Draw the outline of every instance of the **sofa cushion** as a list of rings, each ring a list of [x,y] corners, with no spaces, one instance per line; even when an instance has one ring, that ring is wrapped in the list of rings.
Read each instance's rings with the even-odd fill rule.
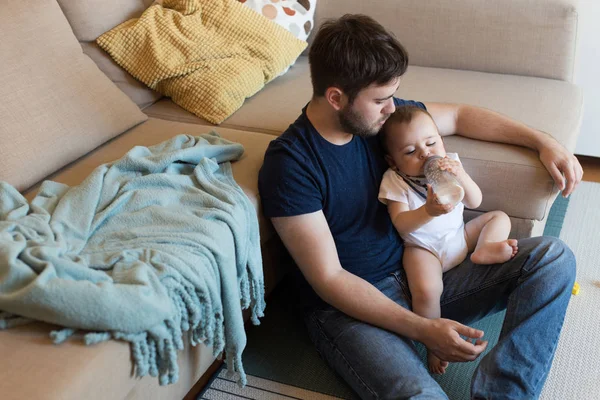
[[[181,399],[214,361],[212,349],[200,344],[192,348],[184,334],[184,349],[178,357],[179,371],[179,379],[177,383],[166,386],[159,386],[156,378],[149,376],[139,379],[133,375],[129,346],[124,342],[111,340],[91,346],[85,346],[79,338],[73,338],[60,345],[53,345],[48,333],[57,327],[43,323],[35,323],[0,332],[0,352],[2,356],[0,363],[0,391],[2,399],[87,400],[121,399],[134,398]],[[140,391],[149,392],[156,397],[137,396]]]
[[[583,93],[581,88],[568,82],[549,79],[448,69],[410,66],[400,85],[397,95],[401,97],[414,98],[427,102],[463,103],[481,106],[501,113],[551,135],[571,151],[574,151],[582,115],[583,101]]]
[[[89,399],[121,399],[135,384],[135,380],[130,376],[131,372],[130,350],[125,342],[110,341],[93,346],[85,346],[80,340],[72,339],[59,346],[53,345],[48,333],[57,327],[41,323],[36,323],[11,329],[0,331],[0,348],[4,361],[0,363],[0,372],[4,378],[0,381],[0,390],[4,399],[27,399],[72,400],[84,398]]]
[[[144,84],[136,79],[126,71],[119,66],[111,57],[94,42],[82,42],[80,43],[84,53],[90,57],[96,64],[101,71],[120,89],[133,101],[137,104],[141,110],[151,105],[163,97],[160,93],[149,88]]]
[[[71,26],[75,35],[81,44],[83,51],[93,60],[103,73],[107,76],[142,109],[157,101],[162,95],[138,81],[116,64],[106,52],[99,48],[95,41],[98,36],[110,29],[129,19],[139,17],[147,7],[152,4],[152,0],[57,0]]]
[[[4,180],[22,190],[118,134],[145,120],[146,116],[106,77],[82,51],[68,23],[56,2],[39,0],[25,0],[5,3],[0,9],[0,23],[2,27],[2,38],[0,42],[0,82],[4,95],[0,107],[0,180]]]
[[[105,33],[97,39],[97,43],[111,55],[115,61],[142,82],[168,96],[184,108],[214,123],[220,123],[238,109],[247,97],[252,96],[268,82],[277,76],[296,59],[306,44],[281,27],[271,22],[234,0],[195,0],[184,2],[171,1],[149,7],[139,19],[130,20]]]
[[[218,127],[213,127],[182,123],[152,118],[145,122],[98,148],[84,157],[58,171],[46,179],[73,186],[78,184],[98,166],[122,157],[125,153],[136,145],[147,146],[157,144],[179,134],[188,134],[196,136],[214,130],[224,138],[241,143],[245,150],[241,159],[231,164],[234,178],[254,205],[257,211],[260,226],[261,244],[271,238],[274,232],[272,227],[262,214],[258,192],[258,172],[263,162],[265,150],[274,136],[264,134],[240,131]],[[25,196],[31,201],[40,185],[36,185],[26,192]]]
[[[139,17],[145,9],[152,5],[153,0],[57,0],[61,8],[70,24],[75,35],[80,42],[86,42],[95,41],[100,35],[127,20]]]
[[[410,66],[400,85],[397,96],[402,98],[419,100],[427,102],[453,102],[477,105],[500,112],[550,134],[570,150],[574,150],[582,112],[582,92],[576,85],[561,81],[539,78],[444,69]],[[521,147],[478,141],[456,136],[445,138],[448,150],[458,152],[465,166],[483,190],[484,198],[479,210],[502,209],[513,217],[541,220],[547,212],[555,190],[552,179],[540,162],[535,152]],[[295,120],[312,95],[307,57],[300,57],[294,67],[284,76],[278,78],[265,87],[260,93],[247,100],[245,105],[227,120],[222,126],[279,135]],[[149,116],[207,124],[164,99],[144,110]]]
[[[318,2],[314,21],[317,27],[327,18],[336,18],[347,13],[359,13],[369,15],[393,32],[408,50],[412,65],[544,77],[571,81],[574,69],[578,29],[578,0],[557,0],[547,1],[513,0],[492,1],[486,0],[379,0],[376,7],[372,2],[361,0],[327,0]]]

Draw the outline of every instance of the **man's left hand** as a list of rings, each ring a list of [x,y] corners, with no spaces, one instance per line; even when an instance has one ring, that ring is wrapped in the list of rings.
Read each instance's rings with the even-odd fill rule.
[[[569,196],[575,189],[582,179],[583,174],[583,170],[577,158],[559,143],[555,141],[545,145],[539,152],[540,159],[554,180],[558,187],[562,192],[563,197]]]

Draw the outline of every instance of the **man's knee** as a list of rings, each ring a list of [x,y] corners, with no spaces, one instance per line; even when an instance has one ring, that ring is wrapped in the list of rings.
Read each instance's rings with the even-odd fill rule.
[[[524,251],[528,252],[528,262],[524,265],[524,269],[530,272],[542,268],[551,274],[553,278],[560,282],[561,281],[566,283],[574,281],[576,272],[576,264],[575,257],[571,249],[559,238],[545,236],[526,239],[526,244],[523,248],[520,241],[519,245],[519,252]]]

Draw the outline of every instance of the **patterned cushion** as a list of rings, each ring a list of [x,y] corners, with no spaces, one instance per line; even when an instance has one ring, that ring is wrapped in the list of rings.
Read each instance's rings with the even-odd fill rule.
[[[317,0],[238,0],[242,3],[280,25],[302,40],[306,41],[314,25],[314,14]]]

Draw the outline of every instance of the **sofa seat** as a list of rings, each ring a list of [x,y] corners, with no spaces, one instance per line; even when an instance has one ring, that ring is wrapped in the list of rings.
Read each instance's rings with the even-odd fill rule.
[[[77,400],[94,400],[140,398],[147,399],[182,399],[188,391],[213,362],[212,350],[203,345],[191,347],[185,339],[185,350],[179,353],[179,381],[172,385],[162,387],[158,385],[158,379],[148,376],[141,379],[134,377],[128,343],[112,340],[93,346],[85,346],[77,336],[60,345],[54,345],[49,338],[49,332],[57,327],[41,323],[35,323],[0,332],[0,352],[10,368],[2,368],[1,398],[12,399]]]
[[[134,378],[128,343],[113,340],[87,347],[77,337],[57,346],[52,343],[47,333],[56,327],[41,323],[35,323],[0,332],[0,353],[3,359],[11,361],[1,368],[0,398],[81,400],[142,398],[147,399],[181,399],[214,361],[212,350],[203,345],[192,347],[185,340],[185,350],[179,354],[180,378],[176,384],[160,387],[157,378],[147,376],[142,379]],[[133,128],[47,178],[69,185],[77,185],[98,165],[117,159],[135,145],[149,146],[159,143],[181,133],[199,135],[214,129],[224,138],[241,143],[246,151],[239,161],[232,163],[233,176],[256,207],[261,227],[261,243],[263,250],[266,293],[270,292],[285,271],[278,267],[278,254],[273,249],[277,241],[269,222],[263,217],[259,207],[257,184],[259,170],[266,147],[273,137],[269,135],[167,121],[150,118],[145,122]],[[25,194],[28,199],[32,199],[37,191],[37,185]],[[24,384],[24,378],[32,385]]]
[[[407,99],[413,99],[429,102],[453,102],[477,105],[497,111],[550,134],[570,150],[574,150],[581,118],[582,90],[569,82],[540,78],[486,73],[471,71],[410,66],[402,80],[396,96]],[[447,150],[458,152],[467,170],[481,187],[484,194],[484,201],[477,211],[503,210],[512,217],[527,220],[544,220],[552,203],[556,189],[551,178],[535,152],[521,147],[473,140],[457,136],[445,138]],[[301,56],[287,74],[271,82],[259,93],[246,101],[245,105],[220,126],[224,127],[279,135],[296,119],[303,106],[310,100],[312,93],[308,61],[307,57]],[[149,116],[204,125],[210,124],[177,106],[170,99],[164,98],[143,111]]]

